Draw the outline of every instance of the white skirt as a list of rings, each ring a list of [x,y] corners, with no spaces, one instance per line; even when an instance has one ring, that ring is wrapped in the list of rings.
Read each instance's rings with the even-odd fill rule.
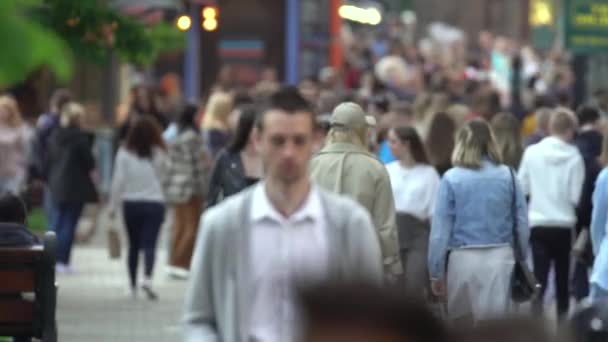
[[[510,313],[512,306],[510,294],[510,280],[514,265],[513,251],[510,246],[499,246],[495,247],[467,248],[452,250],[449,256],[447,271],[447,308],[449,321],[464,319],[470,319],[474,322],[500,317]]]

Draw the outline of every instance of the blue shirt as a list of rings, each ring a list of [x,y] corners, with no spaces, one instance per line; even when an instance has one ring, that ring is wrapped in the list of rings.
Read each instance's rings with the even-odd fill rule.
[[[432,222],[429,250],[429,269],[432,279],[444,279],[447,253],[451,249],[471,247],[481,247],[510,244],[513,240],[512,235],[513,220],[512,209],[513,183],[509,169],[505,166],[495,164],[489,161],[483,161],[481,169],[470,169],[459,167],[452,168],[445,174],[441,181]],[[515,179],[517,228],[523,252],[528,247],[529,229],[527,219],[527,210],[524,196],[516,176]]]
[[[384,141],[380,146],[378,153],[378,157],[379,159],[383,164],[387,164],[392,162],[396,160],[396,159],[392,154],[389,147],[388,142],[389,141]]]
[[[590,232],[595,258],[594,266],[591,276],[591,283],[601,287],[601,288],[608,291],[608,239],[606,233],[607,228],[608,200],[608,168],[605,168],[598,177],[593,195],[593,207]]]

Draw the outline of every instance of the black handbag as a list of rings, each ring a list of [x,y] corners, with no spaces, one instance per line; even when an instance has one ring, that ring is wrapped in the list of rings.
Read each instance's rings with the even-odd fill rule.
[[[534,274],[530,269],[525,260],[522,248],[519,243],[519,234],[517,228],[517,220],[516,191],[515,177],[513,170],[509,168],[512,184],[511,216],[513,221],[512,230],[513,243],[511,244],[513,251],[515,262],[511,278],[511,297],[514,302],[519,303],[530,301],[536,298],[540,292],[541,287]]]

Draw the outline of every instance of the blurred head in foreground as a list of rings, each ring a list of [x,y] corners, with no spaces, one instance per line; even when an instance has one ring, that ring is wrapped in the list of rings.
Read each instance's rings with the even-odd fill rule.
[[[571,325],[575,338],[574,340],[578,342],[603,342],[608,341],[608,301],[600,301],[583,309],[572,316]]]
[[[543,321],[529,318],[520,317],[516,318],[511,318],[497,319],[482,321],[474,327],[454,327],[449,341],[452,342],[566,342],[566,339],[559,339],[549,334]]]
[[[305,323],[302,338],[302,342],[361,342],[365,341],[384,342],[445,342],[445,331],[443,323],[431,313],[425,305],[415,299],[405,297],[395,292],[388,291],[375,286],[356,284],[343,285],[335,284],[324,285],[305,289],[300,291],[300,301]]]

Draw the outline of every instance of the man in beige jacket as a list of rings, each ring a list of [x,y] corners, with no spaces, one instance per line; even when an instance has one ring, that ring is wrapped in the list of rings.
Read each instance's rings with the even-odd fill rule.
[[[376,124],[374,117],[367,115],[359,105],[351,102],[341,104],[335,108],[330,121],[331,128],[328,134],[325,147],[315,155],[310,164],[310,170],[312,178],[321,188],[353,198],[369,211],[378,234],[381,244],[385,271],[385,275],[394,278],[402,273],[398,251],[399,250],[395,219],[395,207],[388,174],[384,166],[367,148],[369,141],[368,135],[369,129]]]

